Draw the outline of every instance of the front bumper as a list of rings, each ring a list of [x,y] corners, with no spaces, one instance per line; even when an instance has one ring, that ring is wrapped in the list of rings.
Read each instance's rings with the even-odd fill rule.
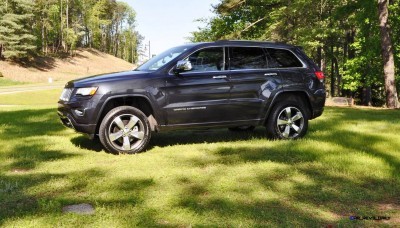
[[[88,134],[93,137],[96,133],[97,124],[96,123],[96,116],[94,115],[96,112],[93,107],[93,101],[85,101],[70,103],[59,101],[58,108],[57,112],[63,125],[70,128],[82,133]]]
[[[73,117],[69,114],[58,111],[58,114],[63,125],[69,128],[71,128],[78,132],[85,133],[90,135],[94,135],[96,132],[96,124],[81,124],[77,123]]]

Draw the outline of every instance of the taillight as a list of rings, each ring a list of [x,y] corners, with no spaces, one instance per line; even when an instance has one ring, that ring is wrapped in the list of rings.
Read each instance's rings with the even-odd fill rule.
[[[323,81],[325,77],[323,72],[321,71],[316,71],[315,74],[317,78],[321,81]]]

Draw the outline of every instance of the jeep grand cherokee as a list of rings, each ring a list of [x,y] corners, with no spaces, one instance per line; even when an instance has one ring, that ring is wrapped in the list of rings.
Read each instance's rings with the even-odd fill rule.
[[[58,103],[58,113],[64,125],[93,137],[98,136],[106,150],[116,153],[136,153],[145,150],[153,132],[183,129],[226,127],[232,130],[252,130],[256,126],[265,126],[267,134],[270,138],[281,139],[298,139],[306,134],[309,120],[321,116],[325,101],[324,76],[316,64],[307,57],[299,47],[279,43],[242,41],[218,41],[216,42],[187,44],[169,49],[132,71],[94,76],[67,82]]]

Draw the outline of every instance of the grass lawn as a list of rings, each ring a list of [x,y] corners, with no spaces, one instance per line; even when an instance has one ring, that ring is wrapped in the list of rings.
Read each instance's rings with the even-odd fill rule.
[[[21,92],[9,94],[0,94],[0,105],[32,105],[36,106],[41,105],[53,105],[53,107],[57,107],[57,101],[60,96],[62,89],[55,89],[51,90],[35,91],[25,92]]]
[[[0,77],[0,87],[6,86],[21,85],[26,83],[12,80],[6,78]]]
[[[56,113],[55,104],[58,91],[53,91],[54,95],[47,94],[40,100],[30,98],[34,97],[30,92],[24,97],[32,102],[29,106],[24,101],[22,106],[0,107],[0,226],[13,227],[50,227],[69,226],[117,227],[140,226],[146,227],[161,226],[174,227],[179,226],[252,227],[256,226],[281,227],[321,227],[330,225],[343,227],[384,226],[394,226],[400,224],[400,111],[341,108],[327,108],[323,116],[310,122],[309,134],[303,139],[295,141],[270,141],[265,138],[264,128],[258,128],[252,133],[233,133],[224,129],[208,131],[191,131],[153,134],[151,148],[147,152],[132,156],[126,155],[116,156],[103,151],[99,142],[93,142],[60,124]],[[94,215],[62,214],[63,205],[86,203],[94,205],[96,211]],[[389,221],[351,221],[348,216],[391,216]],[[13,99],[11,95],[0,95],[0,101],[9,101]]]

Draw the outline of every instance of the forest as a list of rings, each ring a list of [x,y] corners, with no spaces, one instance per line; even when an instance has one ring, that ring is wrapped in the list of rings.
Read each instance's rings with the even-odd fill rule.
[[[193,33],[191,40],[195,42],[225,39],[256,40],[265,40],[281,42],[302,46],[307,54],[313,58],[327,75],[327,89],[330,96],[344,96],[354,98],[357,104],[378,106],[399,107],[397,93],[400,86],[398,73],[395,80],[395,70],[399,73],[400,63],[400,0],[394,0],[239,0],[222,0],[217,4],[213,6],[214,17],[198,19],[206,24]]]
[[[94,48],[133,63],[137,62],[138,54],[138,46],[142,38],[139,33],[135,30],[135,11],[126,3],[113,0],[0,0],[0,58],[13,59],[18,59],[34,55],[73,54],[76,48],[83,47]]]
[[[199,19],[205,25],[193,32],[190,41],[195,42],[212,41],[224,39],[245,40],[264,40],[288,43],[303,47],[305,52],[325,71],[328,95],[332,97],[339,96],[354,98],[356,104],[394,108],[399,107],[398,95],[400,76],[394,72],[400,72],[400,0],[220,0],[212,8],[214,17]],[[0,0],[0,59],[17,59],[35,55],[73,54],[76,48],[85,47],[94,48],[133,63],[138,61],[140,43],[143,38],[135,28],[135,12],[128,4],[114,0]]]

